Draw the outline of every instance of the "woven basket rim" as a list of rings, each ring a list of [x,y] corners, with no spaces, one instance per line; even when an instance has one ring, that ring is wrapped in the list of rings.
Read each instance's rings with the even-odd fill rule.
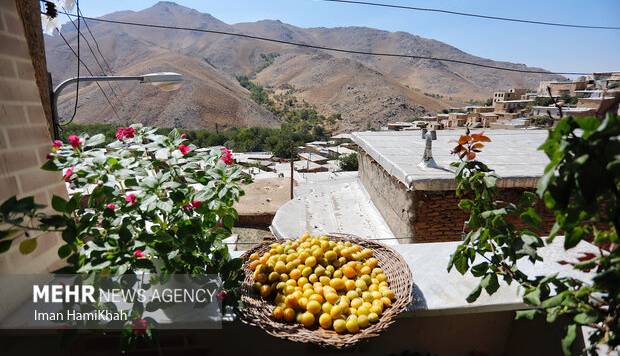
[[[241,300],[245,306],[239,312],[240,320],[246,324],[259,327],[269,334],[280,338],[298,342],[310,343],[327,347],[344,348],[352,346],[377,336],[391,325],[397,315],[407,310],[412,301],[412,292],[413,284],[412,275],[408,265],[400,254],[390,247],[372,240],[364,239],[354,235],[339,233],[324,234],[334,241],[349,241],[356,244],[373,249],[374,257],[378,259],[379,265],[387,276],[390,287],[394,292],[396,298],[391,307],[387,308],[377,323],[371,325],[355,334],[339,334],[332,330],[325,330],[319,327],[308,329],[297,323],[290,324],[273,320],[271,313],[274,306],[272,302],[263,299],[252,290],[253,279],[252,272],[248,267],[250,254],[257,252],[261,254],[267,251],[272,243],[286,240],[267,241],[260,244],[247,251],[242,255],[245,278],[241,288]]]

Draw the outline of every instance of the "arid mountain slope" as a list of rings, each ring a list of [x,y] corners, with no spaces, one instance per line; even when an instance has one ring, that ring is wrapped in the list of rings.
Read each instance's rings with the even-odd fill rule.
[[[255,76],[257,83],[274,89],[289,88],[296,97],[313,105],[323,114],[341,113],[344,130],[365,128],[369,122],[375,127],[386,122],[408,119],[471,99],[485,99],[495,90],[516,87],[535,88],[541,79],[560,79],[553,75],[520,74],[437,61],[346,54],[208,33],[147,28],[89,21],[90,27],[97,38],[102,51],[115,74],[138,74],[156,71],[177,71],[185,75],[187,80],[179,91],[166,93],[138,84],[114,85],[124,105],[118,107],[123,120],[138,121],[164,126],[172,125],[190,128],[212,127],[216,124],[231,126],[274,126],[279,122],[272,114],[251,100],[248,92],[237,83],[235,75]],[[249,34],[296,42],[374,52],[388,52],[458,59],[513,68],[529,68],[523,65],[494,61],[473,56],[441,42],[401,32],[390,32],[362,27],[322,28],[301,28],[273,20],[229,25],[207,14],[169,2],[162,2],[142,11],[124,11],[108,14],[103,18],[133,22],[161,24]],[[45,38],[48,64],[55,83],[76,74],[76,60],[58,35]],[[93,85],[88,85],[82,96],[76,121],[117,121]],[[100,73],[98,66],[84,45],[81,57],[96,74]],[[65,95],[60,102],[63,115],[71,113],[73,95]],[[62,31],[75,48],[76,32],[71,23],[63,26]],[[443,95],[441,99],[431,98],[423,93]]]

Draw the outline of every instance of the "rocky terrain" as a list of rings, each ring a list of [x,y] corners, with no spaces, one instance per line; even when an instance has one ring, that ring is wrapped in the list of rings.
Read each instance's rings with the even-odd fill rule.
[[[163,92],[144,84],[112,84],[117,95],[110,95],[121,119],[115,116],[94,84],[85,85],[81,93],[76,122],[138,122],[165,127],[210,128],[216,126],[278,126],[278,118],[250,98],[249,92],[236,81],[236,75],[248,75],[257,83],[274,91],[287,87],[300,101],[306,101],[324,115],[340,114],[342,118],[338,131],[347,131],[382,125],[388,122],[410,119],[473,99],[483,100],[491,96],[493,91],[513,87],[535,88],[540,80],[561,79],[556,75],[523,74],[436,61],[345,54],[215,34],[147,28],[89,21],[90,26],[114,74],[129,75],[161,71],[175,71],[183,74],[186,79],[179,91]],[[458,59],[512,68],[533,69],[521,64],[494,61],[470,55],[444,43],[402,32],[392,32],[360,27],[324,28],[301,28],[277,21],[267,20],[249,23],[227,24],[207,14],[169,2],[162,2],[142,11],[124,11],[107,14],[104,18],[135,22],[171,25],[250,34],[289,41],[374,52],[388,52]],[[60,37],[46,37],[47,60],[54,83],[75,75],[77,65],[75,58]],[[74,93],[68,90],[60,99],[60,115],[71,115],[73,108]],[[101,74],[100,69],[82,40],[81,57],[95,74]],[[69,22],[60,29],[72,45],[76,46],[76,30]],[[103,89],[111,94],[107,84],[102,84]]]

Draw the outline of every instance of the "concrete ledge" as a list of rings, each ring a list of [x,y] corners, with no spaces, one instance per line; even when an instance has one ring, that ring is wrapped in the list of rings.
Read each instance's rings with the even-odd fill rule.
[[[422,160],[425,144],[419,131],[411,132],[383,132],[357,132],[352,134],[353,141],[385,170],[388,174],[393,176],[404,184],[410,189],[421,190],[455,190],[454,171],[450,164],[458,159],[449,153],[456,144],[459,136],[463,134],[463,130],[439,130],[437,134],[437,140],[433,142],[433,156],[440,168],[422,168],[417,166]],[[485,133],[492,139],[480,154],[480,159],[494,169],[500,177],[497,185],[502,188],[532,188],[536,186],[537,180],[543,173],[548,161],[547,157],[538,148],[547,137],[547,130],[490,130]]]
[[[448,273],[447,267],[450,256],[461,242],[439,242],[437,243],[400,244],[389,246],[402,255],[411,270],[414,284],[413,301],[408,311],[402,314],[401,317],[452,315],[510,311],[528,308],[519,295],[519,288],[516,284],[508,285],[501,281],[499,290],[491,296],[487,295],[484,291],[476,302],[468,303],[465,299],[469,294],[479,283],[479,279],[469,273],[462,275],[454,269]],[[590,281],[592,275],[574,270],[569,266],[557,264],[559,260],[574,261],[583,252],[598,253],[598,248],[584,241],[568,251],[563,250],[563,237],[557,237],[553,243],[541,249],[539,254],[544,258],[544,263],[539,262],[532,264],[528,261],[524,260],[519,263],[519,267],[529,276],[548,275],[558,272],[560,276],[569,276],[585,281]],[[242,252],[230,252],[238,256]]]

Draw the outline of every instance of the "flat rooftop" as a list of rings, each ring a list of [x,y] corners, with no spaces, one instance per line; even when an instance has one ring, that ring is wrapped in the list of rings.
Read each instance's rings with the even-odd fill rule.
[[[357,132],[352,134],[353,141],[384,168],[391,175],[402,182],[411,189],[420,190],[451,190],[455,188],[454,171],[450,164],[459,159],[450,153],[459,137],[465,130],[438,130],[437,135],[437,140],[433,141],[433,157],[440,168],[424,168],[417,165],[421,162],[426,143],[421,137],[420,132],[395,131],[383,132]],[[479,159],[493,168],[500,177],[498,187],[519,187],[528,188],[535,187],[538,179],[543,174],[545,166],[549,162],[545,154],[537,149],[547,138],[547,130],[505,130],[500,129],[485,131],[491,140],[479,155]],[[481,132],[475,130],[471,132]]]

